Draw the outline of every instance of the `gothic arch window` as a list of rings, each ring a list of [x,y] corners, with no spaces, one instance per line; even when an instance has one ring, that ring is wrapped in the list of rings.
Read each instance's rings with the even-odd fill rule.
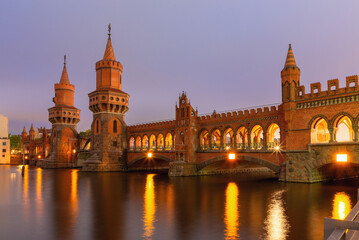
[[[113,120],[113,133],[117,133],[117,120]]]
[[[330,138],[330,135],[328,129],[328,125],[325,119],[320,117],[318,117],[313,123],[311,127],[311,143],[325,143],[329,142]]]
[[[94,131],[95,135],[96,135],[100,134],[101,128],[100,130],[101,125],[100,127],[100,123],[99,119],[96,119],[95,122]]]

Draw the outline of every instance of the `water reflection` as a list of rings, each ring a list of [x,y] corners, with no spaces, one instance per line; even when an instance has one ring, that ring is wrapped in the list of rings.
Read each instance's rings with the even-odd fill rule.
[[[333,210],[332,215],[334,219],[338,219],[342,220],[345,219],[345,218],[350,211],[352,207],[351,205],[351,201],[349,195],[343,192],[337,192],[334,197],[333,204]]]
[[[225,212],[225,216],[224,220],[226,229],[225,230],[225,239],[230,240],[234,239],[238,239],[239,235],[238,229],[239,225],[239,221],[238,200],[238,196],[239,194],[238,187],[235,182],[231,182],[227,185],[226,192]]]
[[[71,175],[71,208],[73,212],[74,215],[76,215],[78,208],[78,171],[80,170],[72,170]]]
[[[148,174],[146,178],[146,185],[144,197],[144,215],[143,219],[144,225],[144,232],[143,237],[146,239],[151,239],[155,229],[154,224],[155,220],[156,222],[155,215],[156,211],[155,198],[154,183],[153,179],[156,174]]]
[[[272,194],[271,199],[271,201],[268,207],[268,213],[267,217],[265,221],[265,228],[267,235],[266,239],[273,240],[282,240],[286,239],[289,232],[290,225],[289,225],[285,211],[284,204],[284,202],[282,196],[285,191],[283,189],[282,191],[278,191]]]

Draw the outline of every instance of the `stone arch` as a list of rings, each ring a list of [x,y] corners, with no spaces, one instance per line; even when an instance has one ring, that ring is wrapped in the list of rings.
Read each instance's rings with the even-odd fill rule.
[[[128,146],[130,147],[128,148],[132,150],[135,149],[135,140],[134,136],[130,136],[129,141],[129,145]]]
[[[135,141],[135,146],[136,150],[140,150],[142,146],[142,140],[140,136],[136,136]]]
[[[243,125],[239,126],[235,131],[236,135],[237,148],[242,149],[243,149],[247,148],[248,144],[248,129]]]
[[[313,117],[311,119],[308,124],[308,129],[311,129],[313,124],[318,118],[322,118],[323,119],[327,122],[328,127],[329,127],[330,121],[326,116],[321,114],[318,114]]]
[[[344,116],[348,117],[353,125],[354,123],[354,119],[351,114],[350,114],[346,112],[342,112],[335,114],[330,121],[329,123],[328,121],[329,127],[335,127],[334,125],[336,121],[336,119],[337,121],[339,117]]]
[[[141,139],[142,141],[141,140],[142,146],[142,150],[145,150],[149,148],[149,139],[147,135],[145,134],[144,134]]]
[[[156,149],[157,145],[156,146],[156,141],[157,139],[155,134],[151,134],[149,138],[149,149]]]
[[[158,159],[163,160],[169,163],[170,162],[174,162],[174,160],[163,155],[156,153],[152,153],[152,158],[154,159]],[[137,157],[132,160],[132,161],[127,164],[128,168],[130,168],[137,163],[141,161],[142,161],[148,157],[144,155],[144,156]]]
[[[311,137],[310,142],[313,143],[328,143],[330,140],[330,134],[328,128],[328,123],[326,119],[318,115],[310,121],[311,123],[310,127],[311,131]]]
[[[265,133],[266,135],[267,148],[269,149],[273,149],[281,144],[281,129],[278,123],[274,122],[270,122],[266,127]]]
[[[206,128],[202,128],[199,132],[199,138],[198,136],[199,141],[199,145],[201,150],[207,150],[209,148],[210,138],[209,132]]]
[[[263,147],[264,141],[264,130],[262,125],[261,124],[257,124],[252,127],[251,126],[249,133],[250,131],[250,136],[251,148],[257,149],[261,149]]]
[[[255,163],[268,168],[273,171],[277,173],[280,171],[280,166],[264,159],[253,157],[245,155],[237,155],[236,160],[239,161],[246,161],[250,162]],[[215,157],[207,160],[197,165],[197,169],[198,171],[210,165],[221,161],[225,161],[227,160],[227,156],[222,156]]]
[[[173,145],[174,145],[173,141],[174,137],[171,132],[167,132],[165,136],[165,150],[169,150],[173,149]]]
[[[212,147],[212,149],[218,149],[222,147],[221,144],[222,133],[219,128],[215,128],[211,130],[210,135],[210,143]]]
[[[233,149],[235,147],[234,144],[234,139],[236,135],[232,127],[228,126],[229,127],[226,127],[222,134],[223,140],[224,145],[226,150]]]
[[[165,140],[163,134],[161,133],[159,133],[157,137],[156,143],[157,149],[162,150],[164,149],[164,144]]]
[[[354,137],[354,133],[353,126],[354,120],[350,114],[346,113],[337,113],[332,119],[331,124],[333,128],[333,135],[334,139],[333,140],[338,142],[353,141]]]

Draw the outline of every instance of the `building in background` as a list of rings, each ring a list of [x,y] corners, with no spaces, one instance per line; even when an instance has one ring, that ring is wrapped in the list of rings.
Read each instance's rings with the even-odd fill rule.
[[[28,135],[25,126],[21,134],[21,141],[22,143],[24,156],[25,160],[27,160],[44,159],[48,157],[50,150],[50,142],[51,130],[47,130],[47,129],[43,127],[34,129],[33,125],[32,124]]]
[[[8,118],[2,115],[0,115],[0,164],[10,164],[10,140],[8,137]]]

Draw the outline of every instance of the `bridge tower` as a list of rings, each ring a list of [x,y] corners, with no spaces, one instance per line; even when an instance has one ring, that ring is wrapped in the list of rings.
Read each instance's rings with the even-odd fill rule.
[[[80,120],[80,110],[74,107],[74,100],[75,86],[70,83],[66,66],[66,54],[64,57],[64,65],[60,81],[54,85],[55,95],[53,99],[55,106],[49,109],[49,120],[52,124],[52,132],[50,142],[50,155],[43,163],[41,167],[44,168],[67,168],[76,166],[76,153],[78,149],[77,136],[77,124]]]
[[[296,103],[295,102],[297,91],[297,87],[300,86],[300,70],[296,63],[291,45],[290,43],[285,64],[283,70],[281,71],[282,93],[282,99],[284,115],[284,124],[285,130],[293,129],[292,123],[296,121],[292,121],[295,116]],[[281,131],[281,138],[284,143],[283,145],[286,149],[290,149],[290,143],[297,141],[291,135],[291,131]]]
[[[193,109],[187,96],[185,92],[182,92],[179,97],[179,102],[178,107],[176,104],[176,126],[175,145],[175,149],[176,153],[175,158],[176,162],[170,163],[169,176],[184,176],[195,175],[197,174],[196,159],[196,152],[198,148],[198,144],[197,137],[198,139],[197,118],[198,112]]]
[[[126,169],[125,152],[127,148],[125,114],[128,110],[129,95],[122,91],[122,77],[123,67],[120,62],[116,60],[111,40],[111,27],[109,24],[109,30],[107,43],[103,59],[96,63],[96,90],[89,94],[89,108],[93,113],[93,121],[91,127],[91,157],[84,161],[83,171],[121,171]]]

